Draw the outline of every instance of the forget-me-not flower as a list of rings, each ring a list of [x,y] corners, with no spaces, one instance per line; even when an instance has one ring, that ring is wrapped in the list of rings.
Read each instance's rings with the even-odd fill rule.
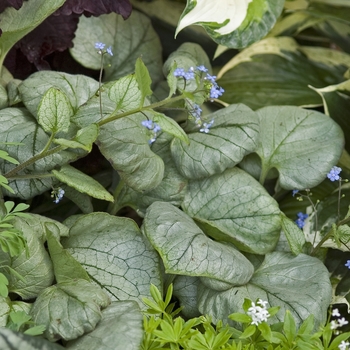
[[[347,264],[346,262],[345,266],[350,269],[350,260],[347,260]]]
[[[209,130],[212,125],[213,125],[214,121],[215,120],[212,120],[208,123],[203,123],[203,128],[202,128],[199,130],[200,132],[209,133]]]
[[[151,120],[145,120],[140,123],[149,130],[152,131],[152,135],[149,141],[149,144],[153,144],[156,140],[158,134],[161,130],[161,127],[156,123]]]
[[[303,228],[305,224],[305,220],[308,218],[308,214],[304,214],[301,212],[297,213],[297,215],[298,219],[295,222],[300,229],[302,229]]]
[[[327,175],[327,176],[332,182],[336,181],[340,179],[340,177],[339,175],[342,170],[340,167],[334,166],[332,168]]]

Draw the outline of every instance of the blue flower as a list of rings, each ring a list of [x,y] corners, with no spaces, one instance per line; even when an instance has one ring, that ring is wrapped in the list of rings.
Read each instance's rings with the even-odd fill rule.
[[[329,173],[327,175],[328,179],[329,179],[333,182],[340,179],[340,177],[339,175],[342,170],[340,167],[334,166],[333,166]]]
[[[55,198],[53,202],[57,204],[58,204],[63,197],[65,193],[65,191],[61,188],[56,189],[58,190],[53,190],[51,193],[51,197],[54,197]]]
[[[293,190],[292,193],[293,198],[299,191],[300,190]]]
[[[347,264],[346,262],[345,266],[350,269],[350,260],[347,260]]]
[[[196,68],[198,71],[205,72],[205,73],[209,71],[208,70],[204,65],[199,65],[201,66],[197,66]]]
[[[185,70],[182,68],[177,68],[173,71],[175,72],[173,73],[175,77],[184,77],[185,73]]]
[[[141,122],[142,125],[148,129],[151,130],[153,129],[153,121],[151,120],[145,120]]]
[[[210,98],[217,98],[221,96],[224,92],[224,90],[221,86],[220,88],[216,83],[211,87],[210,92],[209,94]]]
[[[209,130],[212,125],[213,125],[214,121],[215,120],[211,120],[211,122],[209,123],[203,123],[203,128],[202,128],[199,130],[200,132],[209,133]]]
[[[205,79],[210,81],[212,84],[216,84],[216,76],[213,76],[209,74],[207,74],[205,78]]]
[[[300,229],[302,229],[303,228],[305,224],[305,220],[308,218],[308,214],[304,214],[301,212],[297,213],[297,215],[298,219],[295,222]]]
[[[173,73],[175,77],[181,77],[185,79],[186,80],[191,80],[195,78],[195,74],[194,69],[193,67],[190,67],[188,71],[186,71],[182,68],[176,68]]]
[[[193,106],[191,107],[193,107],[191,111],[190,111],[191,113],[196,119],[201,117],[202,110],[198,104],[193,104]]]
[[[103,50],[105,46],[105,44],[101,42],[96,42],[95,44],[95,48],[99,50]]]
[[[150,145],[156,141],[157,135],[161,130],[161,127],[156,123],[151,120],[145,120],[140,123],[149,130],[152,131],[152,135],[149,141],[148,141]]]
[[[113,47],[109,46],[106,51],[110,56],[113,56],[112,48]]]

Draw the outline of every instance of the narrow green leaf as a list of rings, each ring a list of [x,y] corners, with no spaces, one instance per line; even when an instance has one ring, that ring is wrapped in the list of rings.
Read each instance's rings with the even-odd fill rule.
[[[13,164],[19,164],[18,160],[17,160],[14,158],[9,156],[8,152],[1,150],[0,151],[0,158],[1,158]]]
[[[79,279],[90,281],[90,279],[86,271],[78,261],[71,256],[66,249],[64,249],[57,239],[54,236],[50,230],[50,224],[46,224],[46,233],[48,246],[51,259],[53,263],[54,272],[57,283],[68,282],[72,280]]]
[[[145,98],[148,96],[152,95],[152,92],[151,87],[152,81],[149,72],[147,68],[140,57],[136,60],[135,71],[135,77],[142,95],[142,97],[140,103],[140,107],[143,107]]]
[[[56,133],[60,131],[67,132],[69,128],[70,122],[70,118],[73,114],[73,109],[66,95],[57,88],[52,87],[45,93],[38,107],[38,122],[46,132]]]
[[[99,183],[95,180],[89,176],[81,172],[73,167],[69,165],[63,165],[59,171],[55,170],[52,171],[56,178],[62,182],[74,188],[80,192],[88,194],[92,197],[113,202],[114,200],[113,196]]]

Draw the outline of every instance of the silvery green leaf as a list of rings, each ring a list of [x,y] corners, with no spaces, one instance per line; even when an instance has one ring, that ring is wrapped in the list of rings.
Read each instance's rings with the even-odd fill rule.
[[[7,297],[0,296],[0,329],[1,329],[6,326],[8,320],[9,314],[11,310],[10,303],[11,305],[10,299]],[[1,340],[1,336],[0,334],[0,338]]]
[[[256,149],[259,135],[259,120],[257,114],[247,107],[240,104],[238,105],[232,105],[206,116],[208,122],[213,121],[213,125],[207,133],[197,131],[188,135],[190,141],[189,145],[179,139],[174,139],[171,146],[171,150],[173,158],[180,172],[186,177],[192,179],[198,179],[221,173],[228,168],[232,168],[243,159],[244,156],[252,152]]]
[[[183,210],[191,217],[193,218],[206,234],[220,241],[227,241],[231,242],[241,250],[257,254],[264,254],[273,250],[278,240],[281,226],[280,219],[280,211],[277,203],[255,179],[241,169],[235,167],[224,172],[206,179],[194,181],[190,181],[188,187],[182,206]]]
[[[189,216],[179,209],[168,203],[162,202],[154,202],[147,210],[143,223],[143,227],[145,234],[153,246],[159,253],[163,261],[167,273],[182,275],[203,277],[202,282],[218,290],[224,290],[229,288],[234,285],[241,285],[247,283],[250,279],[254,270],[252,264],[239,252],[232,245],[214,241],[207,237]]]
[[[20,96],[27,109],[36,117],[39,104],[46,92],[52,87],[58,89],[67,96],[74,111],[75,111],[97,92],[99,86],[98,82],[88,76],[82,75],[73,75],[63,72],[45,71],[41,71],[33,74],[22,82],[22,83],[19,87]]]
[[[144,332],[142,326],[142,315],[139,307],[137,303],[132,301],[121,301],[117,302],[114,302],[102,311],[102,318],[95,329],[91,332],[75,340],[73,340],[67,343],[66,348],[72,350],[85,350],[89,349],[112,350],[139,350],[142,340]]]
[[[0,342],[2,345],[2,350],[24,349],[27,350],[64,350],[65,348],[60,345],[50,342],[42,338],[38,337],[29,336],[22,333],[16,332],[6,328],[0,328]]]
[[[256,152],[261,159],[262,169],[260,176],[260,182],[263,183],[267,174],[271,168],[276,168],[279,173],[279,181],[282,188],[287,189],[302,189],[314,187],[324,180],[331,167],[336,164],[340,157],[343,150],[344,142],[344,135],[342,129],[329,117],[319,112],[292,106],[269,106],[261,109],[257,111],[260,119],[260,141]]]
[[[142,305],[141,298],[145,296],[149,296],[149,289],[150,283],[155,284],[159,289],[161,284],[161,275],[158,257],[154,250],[143,236],[135,222],[130,219],[112,216],[105,213],[94,213],[81,216],[75,221],[70,230],[70,237],[62,239],[61,243],[86,270],[91,279],[95,281],[111,296],[112,300],[136,300]]]
[[[47,132],[56,133],[60,131],[67,132],[69,128],[70,122],[70,118],[73,114],[73,110],[67,97],[63,92],[56,88],[50,88],[44,95],[42,99],[39,104],[37,113],[38,117],[37,119],[40,126]]]
[[[108,306],[110,302],[109,298],[101,288],[85,280],[78,279],[57,284],[47,288],[42,291],[34,303],[31,311],[31,315],[34,322],[47,326],[44,334],[47,339],[51,341],[56,341],[60,339],[68,340],[75,339],[84,334],[93,330],[101,319],[102,314],[100,309]]]
[[[162,77],[161,67],[162,63],[161,48],[159,39],[156,33],[152,27],[150,19],[141,13],[134,10],[126,22],[122,17],[115,13],[108,14],[97,17],[90,17],[80,16],[78,27],[75,33],[74,46],[70,51],[73,57],[81,64],[86,67],[94,69],[100,69],[101,65],[101,57],[93,46],[97,42],[102,42],[106,44],[106,47],[112,46],[113,57],[104,54],[104,64],[105,70],[104,81],[111,81],[117,79],[133,72],[135,67],[136,60],[141,56],[143,61],[148,69],[153,82],[159,81]]]
[[[290,311],[294,317],[298,326],[312,313],[315,317],[315,327],[323,325],[327,317],[327,311],[332,295],[332,289],[328,274],[328,270],[319,259],[307,255],[301,254],[295,256],[290,253],[280,252],[274,252],[266,255],[263,263],[255,272],[249,283],[244,286],[238,287],[234,287],[226,291],[220,292],[215,291],[203,286],[198,287],[198,306],[201,313],[212,315],[214,324],[219,320],[226,320],[229,314],[236,312],[243,312],[242,305],[245,298],[249,299],[253,301],[259,298],[268,302],[268,307],[281,306],[280,310],[270,322],[283,321],[286,310]]]
[[[303,251],[303,247],[305,243],[305,237],[304,233],[296,224],[296,223],[288,218],[283,214],[281,214],[281,218],[282,228],[285,236],[288,242],[290,249],[294,255],[298,255],[299,254]]]

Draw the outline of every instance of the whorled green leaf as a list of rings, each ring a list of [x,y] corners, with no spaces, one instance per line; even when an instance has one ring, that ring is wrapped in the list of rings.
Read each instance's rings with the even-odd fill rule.
[[[253,265],[238,251],[232,245],[214,241],[207,237],[191,218],[179,209],[168,203],[160,202],[154,202],[147,210],[144,220],[143,227],[145,234],[153,246],[159,253],[163,261],[167,273],[180,275],[195,276],[201,277],[201,281],[212,288],[219,290],[224,290],[236,285],[241,285],[247,283],[250,279],[253,273]]]
[[[212,315],[214,324],[219,320],[226,320],[229,314],[236,312],[243,312],[242,305],[245,298],[252,300],[256,300],[260,298],[269,302],[268,307],[280,306],[280,310],[275,317],[270,322],[283,321],[286,310],[291,312],[298,326],[312,313],[315,317],[315,327],[323,325],[326,320],[328,307],[331,300],[332,289],[328,275],[328,271],[322,262],[318,259],[307,255],[301,254],[294,256],[290,253],[280,252],[274,252],[266,255],[264,262],[255,272],[250,282],[244,286],[238,287],[234,287],[226,291],[220,292],[215,291],[203,286],[198,287],[198,306],[201,313]]]
[[[63,92],[56,88],[50,88],[44,95],[42,99],[39,104],[37,113],[38,115],[38,122],[41,127],[47,132],[56,133],[60,131],[67,132],[69,128],[70,122],[70,118],[73,114],[73,110],[67,97]]]
[[[280,219],[280,211],[277,203],[255,179],[241,169],[235,167],[224,172],[206,179],[189,182],[188,189],[183,202],[182,207],[185,212],[196,221],[206,234],[220,241],[228,241],[233,243],[241,250],[258,254],[265,254],[273,250],[278,240],[281,226]]]
[[[348,152],[350,152],[350,126],[348,122],[348,112],[350,108],[350,80],[335,85],[331,85],[326,87],[317,89],[317,88],[313,89],[322,97],[325,113],[328,115],[339,124],[342,129],[344,133],[345,139],[345,147]]]
[[[319,88],[332,84],[336,84],[344,80],[343,74],[350,66],[350,56],[344,53],[329,49],[321,48],[315,54],[307,47],[299,46],[294,39],[287,37],[280,37],[276,38],[266,38],[242,51],[228,62],[218,73],[218,84],[225,89],[225,93],[219,98],[223,101],[231,104],[238,103],[243,103],[253,109],[257,109],[269,105],[292,105],[313,107],[322,105],[321,98],[309,85]]]
[[[11,48],[14,45],[23,37],[30,32],[55,11],[64,4],[64,0],[35,0],[28,2],[24,2],[19,10],[17,10],[11,6],[7,8],[0,14],[1,28],[2,32],[0,40],[0,67],[2,67],[3,62],[8,52]]]
[[[38,107],[45,93],[51,88],[59,89],[69,100],[74,112],[76,112],[79,106],[83,105],[86,102],[95,94],[99,87],[98,82],[88,76],[82,75],[74,75],[62,72],[46,71],[41,71],[33,74],[22,82],[19,87],[20,96],[25,106],[33,116],[37,116]]]
[[[141,298],[145,296],[149,296],[149,289],[150,283],[155,284],[159,289],[161,284],[160,275],[160,268],[157,254],[141,234],[135,222],[129,219],[125,218],[111,216],[105,213],[94,213],[82,216],[71,226],[69,238],[62,239],[62,244],[72,255],[86,270],[91,279],[95,281],[110,295],[113,300],[136,300],[142,305]]]
[[[186,192],[187,184],[188,180],[180,174],[176,167],[170,152],[170,143],[172,139],[171,134],[163,133],[157,137],[157,140],[152,146],[152,151],[161,157],[165,165],[164,176],[160,184],[153,189],[144,193],[138,192],[127,186],[124,187],[117,199],[120,206],[130,206],[138,211],[139,215],[143,215],[149,205],[156,201],[168,202],[176,206],[180,205]]]
[[[298,107],[288,106],[270,106],[258,110],[260,121],[260,141],[256,152],[261,159],[262,170],[260,176],[260,182],[263,183],[268,172],[271,168],[276,168],[279,173],[279,181],[282,188],[287,189],[299,189],[312,188],[324,180],[331,167],[336,164],[340,157],[344,146],[344,136],[340,127],[329,117],[319,112],[310,110],[305,110]]]
[[[102,319],[93,331],[75,340],[68,342],[65,349],[75,350],[86,349],[121,350],[139,350],[144,332],[142,326],[142,315],[137,303],[132,301],[122,301],[118,302],[114,302],[102,311]]]
[[[284,0],[223,0],[213,7],[213,3],[209,0],[205,0],[198,2],[192,0],[188,0],[187,5],[180,19],[176,32],[176,34],[185,27],[192,24],[201,25],[216,43],[232,48],[243,48],[248,46],[264,37],[273,26],[283,9]]]
[[[42,223],[38,216],[35,216],[30,219],[17,217],[12,221],[15,228],[22,232],[27,244],[27,249],[23,250],[19,256],[10,259],[7,254],[0,250],[0,261],[4,262],[7,261],[4,265],[8,265],[24,278],[21,279],[7,270],[3,271],[9,281],[9,291],[18,295],[25,299],[31,299],[36,297],[43,290],[52,284],[54,278],[52,262],[44,246],[44,241],[42,238],[44,231],[42,227],[41,228]],[[48,222],[52,221],[50,218]]]
[[[60,339],[69,340],[75,339],[84,334],[93,330],[101,319],[102,315],[100,309],[108,306],[110,301],[105,292],[99,287],[85,280],[79,279],[65,282],[54,285],[42,291],[34,303],[30,314],[35,323],[47,326],[44,334],[47,339],[51,341],[56,341]]]
[[[92,197],[113,202],[114,200],[112,195],[98,182],[91,177],[87,175],[73,167],[69,165],[63,165],[60,170],[52,170],[52,172],[59,181],[65,183],[70,186],[83,193],[89,194]]]
[[[35,337],[27,335],[22,333],[16,332],[6,328],[0,327],[0,342],[2,345],[2,350],[22,349],[31,350],[63,350],[66,349],[62,346],[48,341],[40,337]]]
[[[89,17],[81,16],[79,20],[78,28],[75,33],[74,46],[70,51],[73,57],[81,64],[86,67],[94,69],[100,69],[101,65],[101,57],[93,46],[97,42],[101,42],[105,43],[107,47],[112,46],[113,56],[105,55],[104,60],[105,71],[104,80],[109,81],[117,79],[133,72],[135,67],[136,60],[141,56],[143,61],[148,69],[154,84],[162,78],[161,68],[162,64],[161,48],[159,39],[156,33],[152,27],[150,19],[144,15],[134,10],[131,15],[126,21],[120,16],[115,13],[104,15],[97,17]]]
[[[259,135],[259,119],[256,113],[246,106],[238,104],[230,106],[213,113],[207,116],[208,121],[214,120],[213,125],[208,133],[195,132],[188,135],[190,141],[189,145],[178,139],[174,139],[171,146],[171,150],[173,158],[180,172],[186,177],[192,179],[198,179],[221,173],[228,168],[232,168],[243,159],[244,156],[252,152],[256,149]]]
[[[8,152],[11,157],[17,159],[21,164],[39,154],[47,144],[49,136],[37,123],[34,117],[25,108],[7,108],[0,111],[0,139],[4,142],[12,142],[18,144],[14,145],[0,144],[0,148]],[[62,165],[77,159],[85,153],[81,150],[66,150],[51,155],[41,159],[27,167],[18,173],[18,175],[39,174],[47,173],[57,166]],[[31,198],[46,191],[52,187],[54,183],[52,178],[12,179],[8,174],[9,185],[15,192],[15,196],[21,198],[26,199]],[[15,165],[0,159],[0,165],[1,173],[5,175],[15,168]]]

